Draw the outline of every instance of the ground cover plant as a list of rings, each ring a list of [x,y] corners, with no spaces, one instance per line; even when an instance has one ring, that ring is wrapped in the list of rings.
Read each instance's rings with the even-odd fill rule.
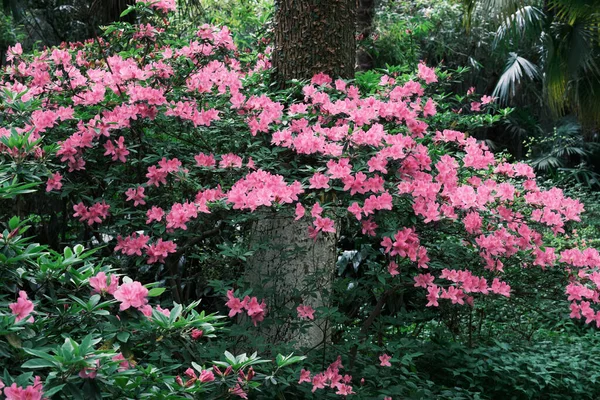
[[[492,96],[447,94],[446,88],[461,72],[433,68],[421,62],[416,69],[396,68],[362,74],[349,82],[320,74],[282,90],[270,87],[269,50],[241,57],[227,27],[202,25],[187,37],[173,27],[175,1],[139,1],[124,13],[135,12],[139,24],[120,22],[107,26],[102,37],[26,54],[18,44],[9,48],[1,87],[2,106],[0,192],[5,229],[0,237],[2,392],[6,398],[337,398],[497,398],[499,392],[517,398],[596,398],[598,393],[596,369],[584,367],[574,348],[592,352],[595,344],[584,335],[599,325],[600,254],[580,235],[584,203],[538,181],[531,166],[496,155],[468,132],[502,122],[512,111],[498,106]],[[308,258],[306,247],[289,250],[301,237],[312,246],[333,250],[338,262],[304,275],[282,298],[273,293],[278,276],[264,276],[266,284],[257,284],[265,243],[252,234],[260,219],[280,218],[303,233],[291,243],[282,237],[269,237],[266,246],[281,247],[294,258]],[[273,341],[270,333],[285,325],[287,341]],[[300,341],[317,331],[318,340]],[[525,349],[523,340],[540,344]]]

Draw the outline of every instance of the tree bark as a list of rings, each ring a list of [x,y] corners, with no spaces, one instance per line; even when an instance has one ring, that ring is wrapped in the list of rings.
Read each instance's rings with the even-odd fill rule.
[[[262,328],[261,334],[267,343],[276,344],[293,342],[297,348],[315,348],[330,340],[327,321],[315,314],[316,318],[304,332],[300,330],[298,325],[300,321],[296,309],[299,304],[309,305],[315,309],[326,305],[332,281],[335,275],[337,249],[336,236],[330,233],[320,234],[316,241],[308,237],[307,229],[312,224],[308,221],[296,221],[290,216],[282,216],[272,212],[264,212],[263,218],[254,224],[250,241],[254,245],[260,248],[247,263],[246,275],[251,287],[263,288],[269,297],[265,298],[268,315],[275,316],[278,323]]]
[[[375,0],[358,0],[357,25],[358,37],[365,43],[369,43],[373,28],[373,20],[375,12]],[[359,44],[357,51],[357,59],[356,63],[359,70],[364,71],[369,70],[373,68],[373,57],[365,46]]]
[[[287,81],[294,79],[309,79],[316,74],[322,72],[326,73],[333,77],[354,78],[356,47],[356,0],[280,0],[276,2],[274,37],[274,49],[272,57],[272,63],[275,70],[274,75],[275,81],[281,86],[285,86]]]

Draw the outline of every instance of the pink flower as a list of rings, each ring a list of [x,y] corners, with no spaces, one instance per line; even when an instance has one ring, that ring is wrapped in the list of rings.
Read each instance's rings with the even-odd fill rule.
[[[297,307],[298,317],[302,319],[307,319],[314,320],[314,314],[315,310],[310,306],[301,304]]]
[[[118,353],[116,356],[112,357],[112,361],[117,362],[119,362],[119,367],[117,371],[122,372],[131,368],[131,366],[128,360],[124,357],[122,353]]]
[[[434,306],[436,307],[439,306],[438,300],[439,298],[439,294],[440,288],[436,285],[431,285],[427,288],[428,292],[427,298],[428,302],[425,307],[429,307]]]
[[[428,286],[433,284],[434,278],[431,274],[427,273],[429,274],[420,274],[414,277],[415,282],[414,287],[420,287],[427,288]]]
[[[191,332],[191,337],[193,340],[197,340],[201,338],[203,335],[203,330],[195,329],[194,328]]]
[[[33,311],[34,307],[33,302],[29,301],[26,291],[19,291],[19,297],[16,303],[9,304],[9,308],[11,309],[13,314],[16,315],[16,323],[22,320],[25,318]],[[35,320],[31,315],[27,322],[32,322]]]
[[[194,156],[194,158],[197,164],[197,166],[204,167],[214,167],[216,164],[216,162],[213,154],[206,155],[206,154],[201,153],[199,154]]]
[[[213,372],[209,370],[202,370],[199,377],[199,381],[203,383],[205,383],[210,382],[215,380],[215,377]]]
[[[147,235],[141,234],[140,235],[136,232],[131,235],[123,238],[119,235],[117,238],[117,245],[114,250],[117,251],[121,251],[122,253],[130,256],[135,255],[142,256],[142,250],[148,248],[147,243],[150,238]]]
[[[495,101],[495,98],[491,96],[485,95],[481,97],[481,103],[485,105],[491,103]]]
[[[152,208],[147,211],[146,215],[147,217],[146,224],[150,224],[153,221],[160,222],[164,216],[164,212],[162,208],[156,206],[152,206]]]
[[[4,387],[4,395],[6,396],[6,400],[41,400],[43,395],[43,388],[40,377],[35,377],[33,386],[22,387],[18,387],[16,383],[14,383],[9,387]]]
[[[96,223],[101,223],[103,219],[107,218],[109,214],[108,211],[110,209],[110,205],[107,205],[104,201],[101,203],[96,203],[89,208],[85,206],[83,202],[81,202],[73,206],[74,212],[73,217],[79,217],[81,222],[87,222],[90,226]]]
[[[391,367],[391,365],[390,361],[392,357],[386,354],[382,354],[384,355],[379,356],[380,364],[380,366],[389,367]]]
[[[167,317],[170,317],[170,310],[168,309],[163,309],[159,304],[156,308],[157,311],[161,313]]]
[[[312,379],[312,383],[313,387],[312,390],[313,394],[317,389],[325,389],[326,379],[325,374],[321,373],[320,374],[316,374]]]
[[[131,307],[137,308],[141,308],[146,305],[148,301],[147,299],[148,289],[143,286],[140,282],[135,281],[130,283],[125,283],[118,288],[114,294],[115,299],[121,302],[120,309],[122,311],[126,310]]]
[[[391,261],[388,266],[388,273],[389,271],[390,275],[395,276],[399,274],[398,267],[397,263],[396,263],[393,261]]]
[[[328,75],[322,72],[317,74],[312,77],[311,82],[314,85],[320,86],[321,85],[327,85],[331,83],[332,82],[332,78]]]
[[[109,140],[104,145],[106,151],[103,155],[112,156],[113,161],[119,160],[124,163],[126,162],[126,156],[130,154],[124,143],[124,138],[122,135],[115,143],[113,146],[113,142]]]
[[[295,213],[295,219],[296,221],[300,219],[304,216],[305,212],[305,209],[300,202],[296,204]]]
[[[471,111],[476,112],[482,111],[481,110],[481,103],[477,102],[471,102]]]
[[[438,80],[434,69],[432,68],[427,67],[424,62],[421,61],[418,66],[418,75],[417,73],[418,78],[425,80],[426,84],[437,82]]]
[[[106,293],[110,294],[114,294],[118,287],[119,278],[115,275],[110,275],[110,284],[107,284],[107,275],[103,272],[99,272],[97,275],[89,279],[90,286],[94,289],[92,293],[97,293],[102,294]]]
[[[136,187],[138,188],[131,188],[127,190],[125,194],[127,195],[126,201],[134,201],[134,207],[137,207],[139,205],[146,205],[144,192],[145,188],[141,186]]]
[[[234,290],[228,290],[227,295],[228,301],[226,304],[230,309],[228,316],[231,317],[235,316],[237,314],[242,312],[246,305],[247,301],[245,298],[244,301],[242,301],[234,296],[233,291]]]
[[[232,394],[244,399],[248,399],[247,394],[242,388],[239,383],[234,387],[235,388],[230,389],[231,394]]]
[[[323,174],[319,173],[315,173],[309,180],[311,189],[325,189],[329,188],[328,182],[329,178]]]
[[[170,252],[171,253],[175,253],[177,247],[175,243],[171,241],[163,241],[162,239],[158,239],[158,240],[155,244],[148,246],[147,252],[148,258],[148,264],[159,262],[163,263]]]
[[[136,3],[144,3],[148,5],[150,7],[155,8],[165,13],[172,11],[176,11],[176,0],[136,0]]]
[[[310,376],[311,372],[308,370],[302,369],[300,373],[300,377],[298,383],[299,384],[300,384],[304,382],[311,382],[311,380]]]
[[[97,375],[97,368],[98,368],[100,364],[100,360],[97,359],[95,362],[95,366],[87,367],[81,369],[79,373],[79,377],[83,379],[95,379]]]
[[[46,187],[46,192],[49,192],[53,190],[59,190],[62,188],[62,184],[61,179],[62,181],[62,176],[59,172],[55,172],[57,173],[52,174],[50,178],[48,179]]]
[[[241,157],[231,153],[227,154],[225,154],[221,156],[221,160],[219,164],[219,168],[241,168],[242,166],[242,159]]]
[[[254,325],[257,326],[257,323],[263,321],[266,313],[266,305],[264,300],[259,304],[256,297],[252,297],[249,302],[246,303],[245,309],[247,310],[248,316],[250,316]]]
[[[337,389],[336,394],[340,395],[345,396],[352,394],[354,394],[352,386],[339,383],[336,386]]]

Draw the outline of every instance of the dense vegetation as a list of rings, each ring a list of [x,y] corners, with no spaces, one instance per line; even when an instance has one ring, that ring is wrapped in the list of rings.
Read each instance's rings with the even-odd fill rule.
[[[312,398],[421,399],[595,399],[600,396],[598,340],[600,289],[600,213],[597,173],[597,71],[600,11],[593,1],[503,2],[449,1],[375,2],[369,35],[357,39],[371,66],[349,81],[319,73],[309,81],[293,80],[283,87],[274,80],[270,61],[274,5],[268,1],[138,1],[97,12],[97,25],[76,29],[94,1],[5,3],[0,39],[7,50],[0,88],[0,392],[6,399],[135,399]],[[43,34],[48,24],[56,36]]]

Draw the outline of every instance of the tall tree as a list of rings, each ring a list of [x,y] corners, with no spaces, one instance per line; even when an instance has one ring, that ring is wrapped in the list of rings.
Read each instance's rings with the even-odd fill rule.
[[[373,20],[375,12],[376,0],[358,0],[357,21],[357,27],[358,37],[368,43],[373,30]],[[359,44],[357,51],[356,64],[358,69],[365,71],[373,68],[373,57],[367,49]]]
[[[292,79],[308,79],[317,73],[324,72],[336,77],[354,78],[356,47],[355,35],[356,31],[356,13],[357,5],[356,0],[280,0],[276,2],[274,37],[274,47],[272,62],[275,69],[275,80],[281,85]]]

